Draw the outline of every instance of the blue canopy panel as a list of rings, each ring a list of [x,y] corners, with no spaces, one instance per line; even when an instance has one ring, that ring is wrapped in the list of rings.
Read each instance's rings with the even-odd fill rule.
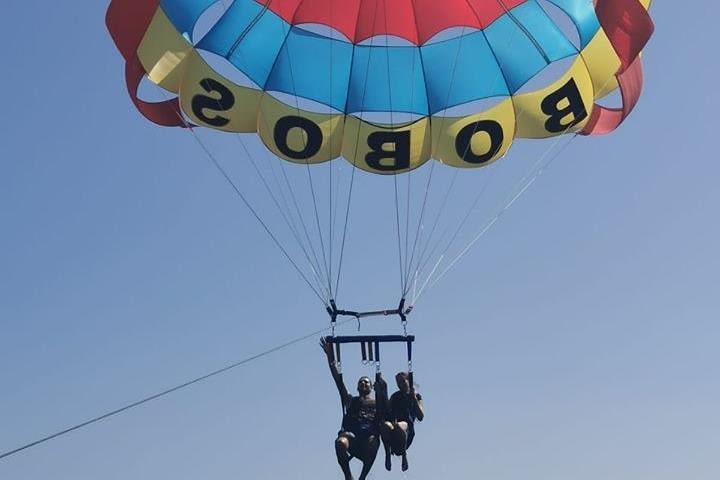
[[[270,10],[266,10],[257,2],[242,1],[233,3],[223,16],[217,23],[199,43],[197,47],[224,57],[260,87],[264,87],[272,71],[276,59],[291,29],[285,21]]]
[[[528,0],[499,18],[485,29],[447,40],[422,46],[354,45],[293,27],[276,14],[254,1],[236,1],[198,44],[200,48],[224,57],[261,88],[285,93],[312,100],[346,113],[371,112],[399,112],[429,115],[451,107],[491,97],[512,95],[550,63],[576,54],[577,50],[535,0]],[[202,13],[218,0],[163,0],[164,9],[179,30],[190,30]],[[599,27],[591,2],[583,8],[577,0],[548,0],[568,13],[578,27],[582,41],[588,41]]]
[[[600,28],[599,20],[598,20],[593,2],[589,1],[567,0],[545,0],[554,5],[567,14],[576,26],[580,37],[581,45],[581,49],[587,46]]]
[[[508,88],[497,61],[482,31],[475,31],[469,34],[444,41],[424,45],[421,49],[428,94],[428,100],[431,113],[433,114],[451,107],[490,97],[509,95]]]
[[[387,46],[355,45],[345,113],[370,112],[398,112],[413,113],[425,116],[429,114],[422,61],[419,48],[415,46]]]
[[[160,3],[162,9],[181,34],[186,34],[189,38],[192,36],[193,30],[197,22],[204,12],[211,6],[220,0],[161,0]]]
[[[350,43],[321,36],[293,27],[278,55],[264,90],[278,91],[313,100],[329,106],[341,112],[345,110],[354,47]]]
[[[511,94],[517,92],[524,84],[552,62],[577,54],[577,50],[561,31],[557,27],[535,0],[530,0],[513,9],[507,14],[499,18],[484,30],[484,32],[504,75]]]

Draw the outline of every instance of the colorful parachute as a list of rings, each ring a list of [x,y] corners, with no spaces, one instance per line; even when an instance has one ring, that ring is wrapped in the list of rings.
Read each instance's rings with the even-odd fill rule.
[[[205,32],[196,33],[204,13],[219,0],[112,0],[107,15],[108,28],[127,63],[127,83],[136,107],[149,119],[161,125],[185,127],[194,124],[231,132],[257,132],[266,146],[277,156],[297,163],[319,163],[342,156],[357,167],[376,173],[395,173],[412,170],[432,158],[457,167],[483,166],[504,155],[515,138],[544,138],[570,132],[589,134],[607,133],[617,127],[635,106],[642,87],[641,51],[654,29],[647,11],[650,0],[390,0],[234,0]],[[137,90],[144,76],[178,97],[162,103],[147,103],[137,97]],[[561,63],[567,68],[544,86],[532,83],[549,66]],[[598,105],[594,102],[619,88],[624,105],[617,110]]]

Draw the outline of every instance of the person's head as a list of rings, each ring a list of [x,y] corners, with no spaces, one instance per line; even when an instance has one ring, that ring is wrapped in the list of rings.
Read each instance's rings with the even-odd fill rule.
[[[410,387],[409,374],[406,372],[398,372],[395,377],[398,389],[404,393],[409,393]]]
[[[357,388],[358,393],[362,396],[365,396],[371,393],[372,387],[372,382],[370,378],[366,376],[362,376],[358,381]]]

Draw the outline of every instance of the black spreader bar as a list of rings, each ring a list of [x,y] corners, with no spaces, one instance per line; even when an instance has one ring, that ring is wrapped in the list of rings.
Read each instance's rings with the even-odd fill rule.
[[[415,335],[410,335],[406,336],[402,335],[367,335],[365,336],[328,336],[324,338],[327,343],[341,344],[348,343],[411,343],[415,341]]]
[[[407,322],[407,316],[411,311],[413,307],[405,308],[405,299],[403,297],[397,309],[384,310],[368,311],[362,312],[339,309],[337,307],[334,300],[330,300],[330,304],[327,308],[327,311],[330,316],[333,323],[335,323],[338,316],[345,316],[354,317],[358,319],[366,317],[377,316],[383,316],[398,315],[403,322]]]

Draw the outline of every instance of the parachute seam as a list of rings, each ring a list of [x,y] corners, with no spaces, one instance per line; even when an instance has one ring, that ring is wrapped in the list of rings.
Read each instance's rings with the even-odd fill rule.
[[[356,117],[359,121],[356,137],[352,164],[350,185],[349,187],[345,218],[341,248],[335,292],[337,297],[343,263],[349,217],[355,177],[357,166],[357,154],[359,143],[360,131],[362,120],[358,117]],[[347,124],[348,113],[347,102],[349,98],[350,87],[350,83],[352,79],[352,69],[354,66],[354,62],[356,45],[353,42],[353,58],[351,62],[351,71],[348,80],[348,85],[344,115],[344,123]],[[364,108],[364,103],[367,90],[367,79],[369,75],[370,65],[368,60],[368,64],[365,74],[365,80],[363,83],[363,94],[361,100],[361,107]],[[373,23],[376,21],[378,8],[376,2]],[[371,40],[371,47],[374,42],[374,36]],[[357,24],[355,28],[357,31]]]

